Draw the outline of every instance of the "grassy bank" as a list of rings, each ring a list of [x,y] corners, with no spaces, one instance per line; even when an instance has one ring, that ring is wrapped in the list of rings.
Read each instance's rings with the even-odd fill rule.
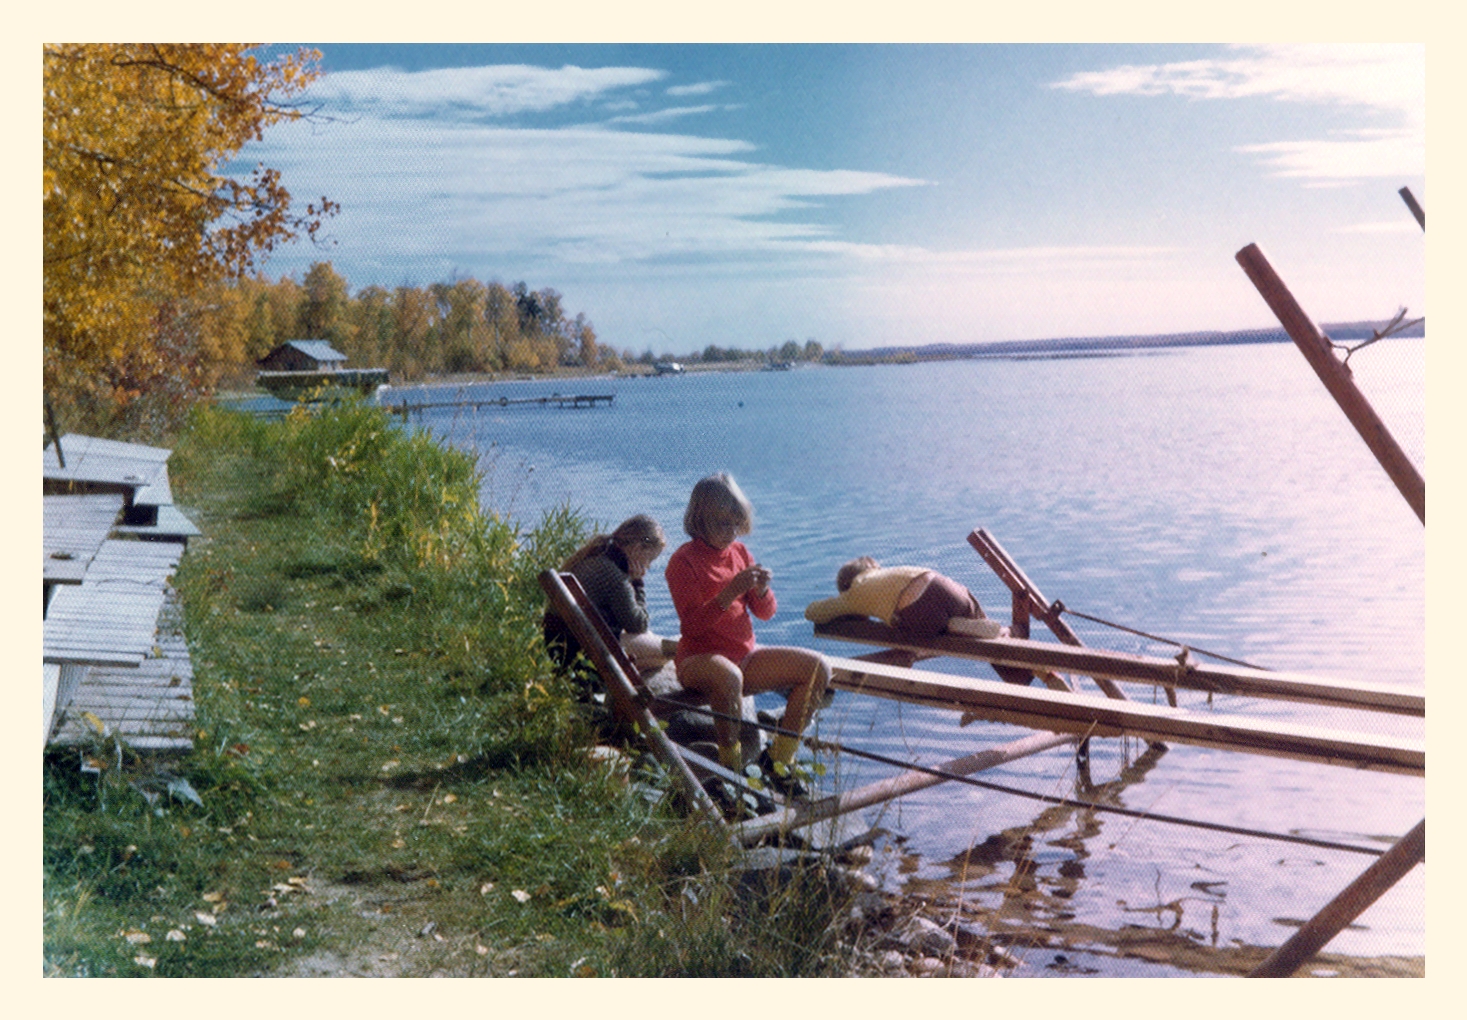
[[[569,682],[550,671],[538,634],[540,570],[559,561],[585,535],[587,523],[568,510],[524,529],[480,507],[473,459],[397,428],[370,406],[349,406],[271,424],[204,408],[172,442],[173,493],[202,528],[177,577],[195,669],[196,750],[181,761],[151,761],[102,739],[89,753],[51,751],[44,769],[45,969],[51,975],[194,976],[357,973],[550,976],[846,973],[850,968],[835,935],[839,898],[817,883],[795,882],[771,896],[735,895],[728,848],[657,798],[664,785],[629,759],[593,761],[594,735]]]

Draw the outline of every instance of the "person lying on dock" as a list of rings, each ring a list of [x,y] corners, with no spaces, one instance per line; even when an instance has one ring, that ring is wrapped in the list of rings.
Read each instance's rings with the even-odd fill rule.
[[[642,673],[657,669],[666,661],[662,639],[648,629],[650,621],[645,600],[644,575],[666,546],[664,530],[653,518],[639,513],[623,522],[610,534],[597,534],[564,561],[560,569],[577,577],[591,602]],[[541,623],[547,651],[560,668],[568,668],[581,649],[569,626],[548,607]]]
[[[837,596],[809,603],[804,616],[816,624],[827,623],[841,616],[875,617],[890,626],[919,638],[931,638],[944,631],[982,638],[1008,636],[1008,629],[986,617],[977,600],[965,586],[931,569],[914,566],[881,567],[874,558],[863,556],[842,565],[836,576]]]
[[[787,703],[780,726],[791,733],[777,734],[758,762],[771,786],[790,797],[804,796],[804,787],[788,768],[798,747],[797,734],[806,727],[830,679],[830,666],[822,655],[804,648],[757,646],[750,616],[770,620],[777,608],[769,570],[757,562],[738,537],[752,531],[752,506],[732,477],[722,472],[702,479],[694,486],[683,521],[690,540],[672,553],[664,575],[682,626],[675,660],[680,684],[708,696],[713,709],[727,717],[714,719],[720,763],[738,772],[744,769],[738,721],[744,695],[768,691],[787,691]]]

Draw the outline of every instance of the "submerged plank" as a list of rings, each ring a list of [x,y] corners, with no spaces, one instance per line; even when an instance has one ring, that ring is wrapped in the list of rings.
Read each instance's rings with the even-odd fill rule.
[[[1036,671],[1045,670],[1217,693],[1425,717],[1426,694],[1383,685],[1196,662],[1181,664],[1176,660],[1085,647],[1010,638],[985,639],[951,634],[915,641],[898,630],[872,620],[843,618],[815,627],[814,636],[891,648],[899,648],[1018,667]]]
[[[1421,741],[1239,717],[1222,713],[1199,712],[1026,687],[832,656],[829,661],[835,673],[832,686],[848,691],[962,711],[978,718],[1039,729],[1102,737],[1131,736],[1358,768],[1425,776],[1425,743]]]

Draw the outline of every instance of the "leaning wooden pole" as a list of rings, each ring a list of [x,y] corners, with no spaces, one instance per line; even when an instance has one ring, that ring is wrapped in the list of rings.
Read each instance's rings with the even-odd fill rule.
[[[688,802],[714,827],[726,831],[727,827],[719,810],[665,734],[615,655],[610,653],[606,640],[586,614],[558,573],[547,569],[539,577],[540,584],[582,648],[591,658],[605,682],[617,713],[634,724],[654,754],[664,765]]]
[[[1409,209],[1417,221],[1423,231],[1425,230],[1425,215],[1424,210],[1414,196],[1408,187],[1402,187],[1398,192]]]
[[[1288,977],[1425,858],[1425,819],[1423,819],[1273,953],[1269,958],[1246,976],[1251,977]]]
[[[1398,444],[1368,401],[1355,385],[1349,368],[1335,357],[1328,341],[1298,303],[1256,244],[1249,244],[1234,256],[1245,272],[1407,502],[1424,525],[1425,518],[1425,485],[1423,477]]]

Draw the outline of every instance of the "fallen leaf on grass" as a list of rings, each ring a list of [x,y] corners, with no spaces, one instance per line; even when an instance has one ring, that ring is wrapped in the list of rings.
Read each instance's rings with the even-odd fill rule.
[[[442,800],[443,804],[449,804],[453,803],[458,799],[455,794],[449,793],[444,796]]]
[[[203,895],[202,897],[206,902],[215,903],[221,901],[224,895],[220,892],[211,892]]]
[[[303,696],[298,699],[297,705],[301,707],[309,707],[311,704],[309,697]]]
[[[201,924],[207,927],[212,927],[217,924],[217,920],[212,914],[203,912],[196,912],[195,915],[197,921]]]
[[[482,883],[480,890],[481,895],[486,895],[495,888],[495,883],[491,882]]]
[[[400,764],[399,760],[394,759],[386,762],[381,766],[381,770],[385,772],[390,770]]]
[[[292,931],[292,937],[298,939],[305,938],[306,932],[303,928],[297,927]]]
[[[150,935],[144,932],[134,930],[126,933],[125,938],[129,944],[138,945],[151,943],[152,939]]]
[[[481,944],[476,944],[475,951],[479,956],[486,956],[489,952],[488,948]]]
[[[404,840],[400,838],[393,840],[391,847],[398,849],[404,848],[406,844]]]
[[[134,958],[134,962],[140,966],[150,969],[154,969],[156,965],[156,958],[151,957],[144,954],[140,954]]]
[[[183,931],[176,929],[169,930],[165,937],[167,941],[174,942],[181,942],[186,941],[186,936]]]
[[[532,898],[530,893],[521,889],[512,890],[512,895],[518,902],[523,903],[527,902]]]

